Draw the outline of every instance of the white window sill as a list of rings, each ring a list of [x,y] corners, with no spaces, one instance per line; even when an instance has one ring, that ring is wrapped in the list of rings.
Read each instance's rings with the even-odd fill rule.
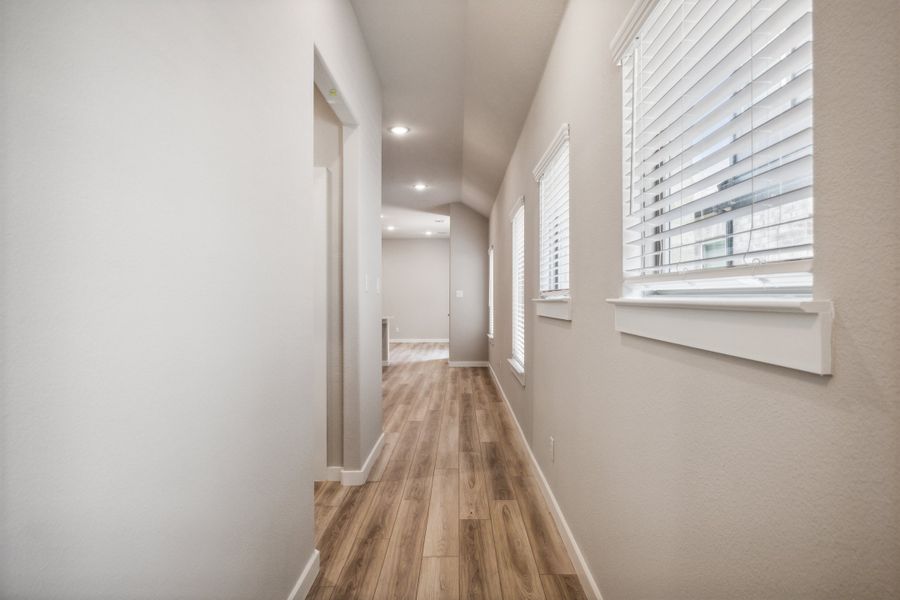
[[[692,298],[617,298],[606,300],[615,305],[615,327],[621,332],[823,375],[831,374],[831,333],[833,317],[832,302],[795,299]]]
[[[532,299],[536,306],[536,312],[538,316],[568,321],[572,321],[572,302],[570,296],[557,296],[553,297],[536,298]]]
[[[508,358],[507,361],[509,365],[511,370],[518,381],[524,388],[525,385],[525,373],[524,369],[518,362],[511,358]]]

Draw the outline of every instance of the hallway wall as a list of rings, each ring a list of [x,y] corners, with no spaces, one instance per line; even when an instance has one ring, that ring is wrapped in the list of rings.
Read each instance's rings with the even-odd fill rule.
[[[488,219],[461,202],[450,204],[450,340],[449,361],[454,362],[482,362],[488,359],[487,320]],[[462,298],[456,295],[462,291]]]
[[[900,55],[896,27],[900,20],[900,5],[892,0],[867,2],[865,10],[841,0],[815,1],[815,190],[816,297],[834,300],[834,377],[823,377],[616,333],[613,306],[604,300],[621,294],[621,148],[620,75],[610,56],[610,43],[632,3],[570,0],[539,88],[491,215],[491,241],[495,247],[497,315],[490,360],[606,600],[641,598],[691,599],[736,598],[887,598],[900,596],[900,432],[900,322],[894,300],[900,288],[900,271],[892,257],[900,256],[898,194],[900,70],[885,68],[884,57]],[[536,317],[532,303],[526,303],[526,388],[520,385],[505,362],[510,353],[510,208],[520,195],[526,195],[527,235],[526,299],[537,296],[537,194],[531,171],[563,122],[571,123],[571,217],[573,320],[568,322]],[[549,436],[556,437],[555,462],[551,461]]]
[[[322,374],[312,372],[309,352],[325,343],[311,334],[318,319],[307,282],[317,259],[305,230],[312,192],[313,51],[315,42],[337,76],[357,82],[347,92],[361,125],[360,202],[353,212],[358,281],[379,273],[380,141],[380,88],[349,4],[343,1],[232,3],[209,2],[160,3],[120,0],[68,3],[37,1],[0,3],[0,113],[0,193],[1,205],[0,359],[2,490],[0,501],[0,595],[4,598],[161,598],[286,599],[313,554],[312,463],[311,382]],[[372,290],[360,300],[356,353],[364,402],[357,422],[357,442],[371,448],[380,430],[379,297]]]
[[[449,340],[449,326],[450,244],[448,239],[384,239],[382,243],[383,293],[383,311],[385,316],[391,316],[391,338],[413,340]]]

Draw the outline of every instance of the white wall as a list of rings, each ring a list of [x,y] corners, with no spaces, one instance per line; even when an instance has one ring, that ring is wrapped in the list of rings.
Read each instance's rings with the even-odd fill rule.
[[[383,311],[386,316],[391,316],[391,337],[398,339],[445,340],[449,339],[449,324],[450,244],[448,239],[384,239],[382,243],[383,300]]]
[[[311,201],[313,44],[318,42],[340,76],[365,82],[352,90],[364,133],[357,218],[363,272],[377,273],[380,143],[379,88],[350,7],[344,1],[233,3],[208,2],[150,3],[125,0],[99,0],[91,3],[5,2],[0,5],[0,37],[5,45],[0,66],[0,197],[2,201],[2,346],[2,498],[0,502],[0,595],[4,598],[286,598],[313,552],[312,465],[309,383],[314,379],[307,353],[324,342],[311,336],[316,318],[306,280],[314,268],[305,217]],[[361,384],[368,406],[377,402],[379,301],[373,293],[360,302],[360,314],[371,314],[372,330],[360,326]],[[359,440],[370,447],[381,419],[370,406],[360,411]]]
[[[487,323],[488,219],[461,202],[450,204],[450,316],[450,344],[449,357],[451,362],[486,361],[488,357]],[[461,298],[456,295],[460,291],[464,294]]]
[[[895,299],[900,291],[900,272],[893,257],[900,256],[900,206],[897,165],[900,161],[900,74],[887,57],[900,57],[900,4],[892,0],[857,3],[833,0],[815,1],[816,296],[835,301],[834,376],[827,378],[615,333],[613,307],[604,300],[619,295],[621,280],[621,139],[619,71],[610,58],[609,44],[629,8],[629,1],[570,0],[545,72],[492,213],[491,238],[496,254],[496,344],[491,347],[491,361],[606,600],[641,598],[692,599],[747,598],[900,598],[900,324]],[[530,172],[562,122],[571,123],[571,174],[574,318],[571,323],[536,317],[530,302],[526,319],[527,387],[519,386],[505,362],[510,352],[510,207],[522,193],[527,197],[527,298],[537,294],[537,186]],[[551,463],[547,439],[556,438],[556,461]]]

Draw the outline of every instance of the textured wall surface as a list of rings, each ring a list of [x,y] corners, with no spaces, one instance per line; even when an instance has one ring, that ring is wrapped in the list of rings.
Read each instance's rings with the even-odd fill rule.
[[[383,311],[385,316],[392,316],[390,337],[400,339],[438,339],[447,340],[449,336],[449,325],[450,243],[448,239],[385,239],[382,243]]]
[[[900,199],[898,195],[900,71],[897,67],[900,4],[893,0],[858,3],[830,0],[815,1],[815,295],[835,302],[834,375],[826,378],[616,333],[613,308],[604,299],[619,296],[621,280],[621,132],[619,71],[610,58],[609,43],[629,8],[629,1],[570,0],[541,84],[492,213],[490,238],[496,249],[496,341],[490,359],[584,553],[605,600],[761,598],[777,599],[900,598],[900,325],[895,299],[900,291]],[[510,207],[522,193],[527,197],[527,298],[536,295],[537,188],[530,171],[563,121],[571,123],[571,181],[573,322],[567,323],[527,314],[527,387],[520,386],[504,361],[510,354]],[[548,436],[556,438],[556,461],[551,463]]]
[[[341,78],[358,82],[349,92],[364,135],[360,205],[354,209],[356,227],[367,232],[353,251],[367,259],[358,272],[379,273],[380,95],[351,7],[344,1],[227,3],[200,1],[172,3],[102,0],[91,2],[0,2],[0,200],[0,258],[0,360],[2,489],[0,499],[0,598],[286,598],[313,552],[312,456],[311,385],[310,351],[325,344],[312,334],[317,319],[307,281],[316,268],[309,227],[313,155],[313,60],[315,43]],[[359,303],[368,328],[357,336],[365,373],[358,387],[368,391],[369,408],[359,410],[357,442],[372,445],[380,428],[380,299],[374,292]]]

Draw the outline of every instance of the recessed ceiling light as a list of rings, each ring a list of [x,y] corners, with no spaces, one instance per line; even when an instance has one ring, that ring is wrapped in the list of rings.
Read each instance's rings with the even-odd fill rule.
[[[410,130],[410,128],[405,126],[400,125],[396,125],[389,128],[390,132],[395,135],[400,136],[406,135]]]
[[[389,231],[393,231],[395,230],[395,226],[390,225],[389,227],[388,225],[386,229]]]
[[[417,183],[414,185],[414,189],[418,191],[422,191],[426,189],[427,189],[427,185],[423,183]]]
[[[425,235],[429,236],[433,235],[433,232],[431,231],[427,231],[426,230]]]

